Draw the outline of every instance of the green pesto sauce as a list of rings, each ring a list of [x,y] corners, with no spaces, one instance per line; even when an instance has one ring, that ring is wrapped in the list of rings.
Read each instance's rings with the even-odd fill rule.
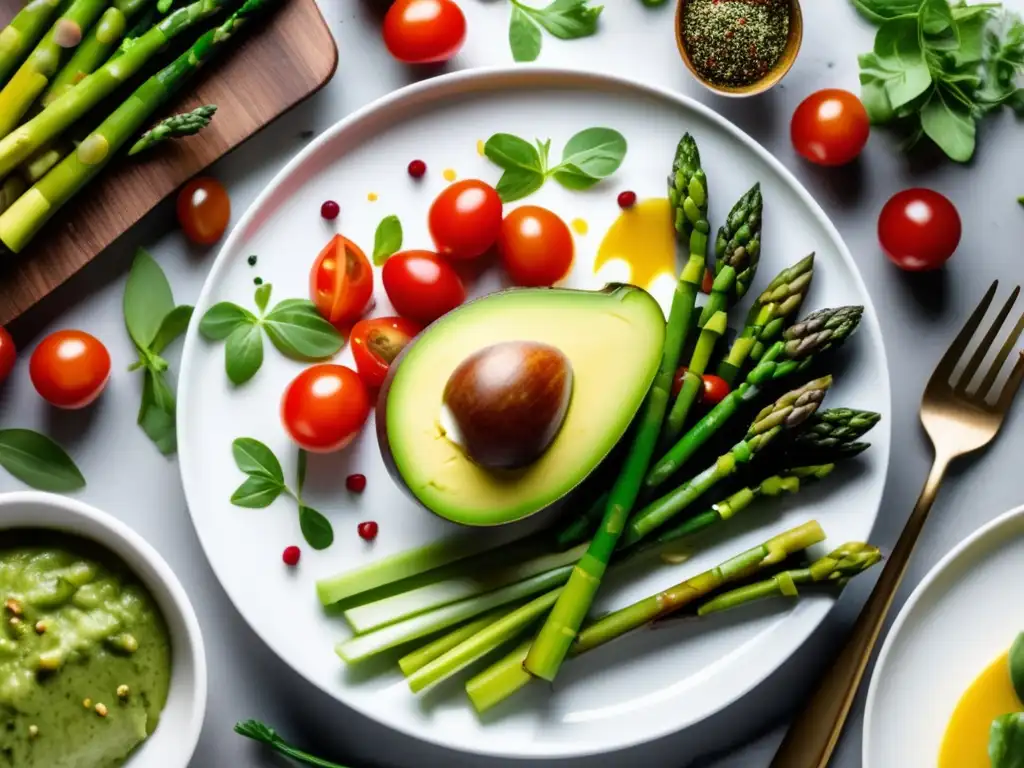
[[[22,768],[110,768],[124,764],[131,752],[152,733],[167,699],[171,668],[171,649],[167,627],[151,595],[118,557],[93,543],[60,533],[14,531],[0,534],[0,765]],[[127,695],[118,696],[120,686],[127,686]],[[108,713],[104,717],[97,713],[97,704]]]

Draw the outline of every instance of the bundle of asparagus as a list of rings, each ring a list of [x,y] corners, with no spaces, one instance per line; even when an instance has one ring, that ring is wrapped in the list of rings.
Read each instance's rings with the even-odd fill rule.
[[[32,0],[0,34],[0,251],[20,252],[58,209],[83,187],[129,142],[138,138],[155,113],[213,56],[222,50],[249,18],[280,0],[196,0],[175,10],[167,0]],[[146,69],[171,42],[200,26],[219,13],[233,11],[223,23],[199,36],[180,56],[145,80],[95,128],[81,130],[80,121]],[[209,108],[204,113],[181,118],[148,137],[142,146],[149,146],[155,138],[193,133],[208,122]]]

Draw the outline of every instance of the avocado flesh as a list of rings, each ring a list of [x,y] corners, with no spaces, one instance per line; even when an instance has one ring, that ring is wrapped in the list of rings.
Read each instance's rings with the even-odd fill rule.
[[[377,423],[386,462],[409,492],[428,509],[449,520],[466,525],[487,526],[515,521],[540,511],[560,499],[588,476],[623,436],[644,399],[659,366],[665,334],[665,319],[657,302],[640,287],[613,284],[600,292],[563,289],[514,289],[490,295],[453,310],[430,326],[405,352],[382,393]],[[545,453],[530,466],[510,471],[487,470],[473,463],[445,434],[440,421],[443,392],[451,372],[469,355],[495,343],[517,340],[542,342],[558,348],[570,359],[574,378],[572,397],[562,427]]]

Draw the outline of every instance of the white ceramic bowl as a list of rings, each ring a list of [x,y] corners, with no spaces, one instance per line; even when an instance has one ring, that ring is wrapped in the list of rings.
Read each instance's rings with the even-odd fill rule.
[[[204,645],[195,612],[182,586],[163,558],[144,540],[124,523],[84,503],[58,495],[38,492],[0,493],[0,529],[24,528],[47,529],[77,535],[100,544],[122,559],[153,596],[166,621],[172,642],[172,675],[168,698],[157,728],[125,764],[129,768],[186,768],[196,747],[205,715],[207,692],[207,671]]]

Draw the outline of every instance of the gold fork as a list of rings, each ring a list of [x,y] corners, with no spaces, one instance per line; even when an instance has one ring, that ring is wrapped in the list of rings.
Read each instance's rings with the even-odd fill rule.
[[[770,768],[825,768],[832,755],[889,609],[950,462],[957,457],[983,447],[996,436],[1024,376],[1024,351],[994,403],[987,402],[990,390],[1024,330],[1023,314],[973,393],[967,391],[1020,293],[1020,286],[1015,289],[964,368],[956,384],[952,384],[953,374],[990,306],[997,288],[996,280],[936,368],[924,391],[920,417],[934,447],[933,465],[917,502],[844,648],[792,725],[774,758]]]

